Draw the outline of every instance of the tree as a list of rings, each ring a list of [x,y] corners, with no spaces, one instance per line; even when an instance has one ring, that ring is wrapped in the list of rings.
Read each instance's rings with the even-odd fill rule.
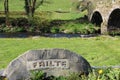
[[[81,11],[83,11],[87,10],[88,14],[89,17],[93,11],[95,7],[95,4],[93,4],[94,2],[90,0],[82,0],[84,1],[80,1],[78,5],[78,9]]]
[[[43,4],[44,0],[39,0],[39,2],[36,0],[25,0],[25,10],[28,16],[29,20],[33,20],[32,19],[34,16],[35,11],[39,6]]]
[[[5,24],[6,22],[6,26],[9,26],[9,3],[8,5],[9,1],[10,0],[4,0],[4,8],[6,19]]]

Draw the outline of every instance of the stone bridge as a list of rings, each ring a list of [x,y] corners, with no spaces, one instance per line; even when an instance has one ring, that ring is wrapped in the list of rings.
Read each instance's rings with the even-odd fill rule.
[[[86,7],[88,11],[88,17],[89,21],[93,22],[92,23],[101,27],[101,34],[107,34],[112,32],[116,32],[120,33],[120,0],[90,0],[88,1],[84,0],[84,7],[85,5],[88,7]]]

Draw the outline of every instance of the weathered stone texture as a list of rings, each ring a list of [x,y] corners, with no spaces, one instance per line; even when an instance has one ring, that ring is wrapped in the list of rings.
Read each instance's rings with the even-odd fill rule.
[[[90,22],[92,22],[94,24],[95,24],[101,27],[101,34],[108,34],[110,31],[111,30],[119,32],[120,28],[119,24],[120,22],[120,18],[119,20],[120,16],[120,0],[83,0],[81,4],[79,5],[82,6],[83,9],[87,9],[88,13],[88,15],[87,15]],[[95,15],[94,17],[94,13],[96,13],[96,12],[100,14],[95,14]],[[94,23],[91,21],[94,19]],[[100,23],[101,24],[97,24],[99,21]],[[102,18],[102,23],[101,21]],[[99,20],[100,18],[100,21]]]
[[[6,77],[10,80],[20,80],[28,78],[31,75],[29,75],[30,73],[28,69],[27,68],[27,62],[31,61],[44,60],[57,59],[61,60],[59,59],[67,59],[69,62],[69,68],[65,69],[67,68],[64,69],[60,68],[54,68],[40,69],[48,75],[46,76],[52,76],[50,75],[57,76],[67,76],[69,73],[74,72],[83,73],[87,75],[88,75],[89,71],[90,69],[91,71],[91,67],[89,63],[81,56],[76,54],[76,53],[68,51],[70,50],[58,49],[45,49],[43,50],[32,50],[28,51],[22,55],[12,61],[5,70],[3,75],[8,76]]]

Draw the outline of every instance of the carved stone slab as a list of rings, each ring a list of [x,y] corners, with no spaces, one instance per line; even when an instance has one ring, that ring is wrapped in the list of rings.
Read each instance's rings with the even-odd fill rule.
[[[75,53],[68,50],[62,49],[44,49],[42,50],[31,50],[26,52],[18,57],[12,61],[10,63],[6,69],[5,70],[3,74],[5,76],[10,80],[23,80],[30,77],[30,70],[41,70],[47,74],[47,76],[66,76],[70,74],[72,72],[81,73],[79,74],[84,73],[87,75],[91,69],[91,67],[89,63],[81,56]]]

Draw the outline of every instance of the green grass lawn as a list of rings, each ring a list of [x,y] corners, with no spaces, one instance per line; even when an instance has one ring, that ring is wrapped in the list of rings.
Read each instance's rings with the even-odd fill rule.
[[[101,36],[103,37],[86,38],[44,38],[46,37],[35,38],[29,37],[31,38],[1,38],[0,41],[0,69],[5,68],[9,63],[12,60],[21,54],[22,54],[28,50],[38,49],[49,48],[60,48],[67,49],[81,55],[89,61],[92,66],[105,66],[116,65],[120,65],[120,37],[111,37]]]
[[[74,7],[74,2],[78,0],[71,1],[73,0],[44,0],[46,1],[42,4],[44,5],[39,6],[39,8],[37,8],[37,11],[53,11],[60,10],[65,11],[69,11],[71,7],[73,9],[74,8],[73,5]],[[14,0],[9,0],[9,5],[10,11],[24,11],[24,7],[25,3],[24,5],[24,0],[16,0],[18,1]],[[4,11],[4,0],[0,0],[0,11]],[[40,0],[36,0],[38,1]]]
[[[79,17],[86,15],[84,14],[88,14],[85,12],[81,12],[75,9],[75,5],[77,1],[78,0],[45,0],[49,2],[47,3],[42,4],[44,5],[39,6],[39,8],[37,8],[36,13],[38,13],[42,11],[50,11],[52,14],[50,18],[53,19],[58,19],[65,20],[72,19],[81,18]],[[14,16],[12,17],[16,16],[18,17],[23,16],[27,16],[25,15],[21,15],[21,13],[25,13],[24,6],[24,0],[16,0],[18,1],[14,0],[9,0],[9,6],[10,16]],[[0,16],[3,16],[4,6],[4,0],[0,0],[0,11],[2,11],[2,14]],[[64,11],[69,13],[58,13],[54,11]],[[11,15],[11,13],[13,14],[15,15]],[[16,15],[15,13],[16,11]],[[40,14],[39,16],[41,16]]]

